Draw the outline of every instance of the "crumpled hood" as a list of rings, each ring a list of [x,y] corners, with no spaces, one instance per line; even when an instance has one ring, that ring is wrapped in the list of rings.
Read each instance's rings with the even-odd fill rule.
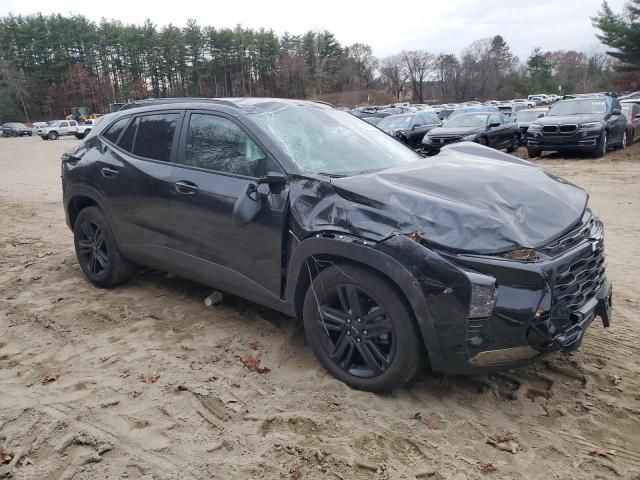
[[[468,142],[445,147],[439,155],[408,165],[391,168],[375,173],[332,179],[331,183],[340,199],[330,198],[324,188],[324,198],[306,212],[303,218],[297,215],[310,231],[320,223],[325,227],[336,224],[342,230],[379,240],[397,233],[410,233],[418,230],[426,241],[447,248],[470,253],[499,253],[519,247],[540,247],[565,233],[581,219],[589,197],[584,190],[556,176],[533,164],[500,152]]]

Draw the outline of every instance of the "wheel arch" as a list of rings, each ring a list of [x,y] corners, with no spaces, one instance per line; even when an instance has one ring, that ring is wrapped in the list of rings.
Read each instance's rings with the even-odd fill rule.
[[[399,295],[410,311],[421,333],[423,344],[429,355],[440,350],[435,332],[435,328],[424,295],[412,274],[399,262],[389,255],[375,248],[375,244],[353,237],[341,235],[333,236],[328,237],[322,236],[314,237],[302,241],[294,251],[289,262],[285,296],[290,301],[292,312],[297,318],[301,318],[305,295],[313,279],[325,268],[332,265],[348,264],[360,267],[384,278]]]
[[[64,204],[67,216],[67,224],[72,231],[79,212],[90,206],[97,206],[103,211],[111,227],[116,240],[119,241],[119,236],[113,217],[112,212],[102,195],[96,190],[88,185],[76,184],[70,184],[66,189],[64,195]]]

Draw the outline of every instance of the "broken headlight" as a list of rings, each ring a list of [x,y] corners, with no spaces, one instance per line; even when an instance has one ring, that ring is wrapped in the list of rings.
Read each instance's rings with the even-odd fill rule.
[[[533,123],[529,126],[528,131],[538,131],[542,129],[542,125],[534,123]]]
[[[497,298],[497,289],[495,285],[495,278],[469,271],[464,271],[470,281],[471,285],[471,296],[469,312],[469,318],[479,318],[488,317],[492,314]]]

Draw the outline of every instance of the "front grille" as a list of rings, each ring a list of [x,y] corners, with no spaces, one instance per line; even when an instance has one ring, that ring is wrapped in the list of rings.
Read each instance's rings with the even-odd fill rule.
[[[574,124],[570,124],[568,125],[561,125],[559,128],[560,133],[570,134],[574,133],[578,130],[578,126]]]
[[[556,274],[553,290],[552,318],[577,320],[576,314],[589,300],[595,297],[605,280],[605,259],[603,241],[599,242],[589,249],[584,249],[583,253],[569,263],[559,267]]]
[[[459,136],[455,136],[457,137],[431,137],[431,140],[433,144],[443,145],[445,144],[454,143],[460,141],[461,137]]]
[[[579,225],[561,237],[538,249],[541,252],[551,257],[555,257],[574,247],[583,241],[589,238],[597,238],[601,236],[602,232],[602,223],[593,216],[589,210],[584,215]]]
[[[545,125],[544,127],[543,125],[542,131],[545,133],[557,133],[558,131],[558,126],[554,125]]]

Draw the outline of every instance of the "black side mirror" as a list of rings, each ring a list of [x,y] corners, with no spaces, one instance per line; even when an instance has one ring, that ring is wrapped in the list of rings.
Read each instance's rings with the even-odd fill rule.
[[[280,172],[268,172],[266,175],[258,180],[258,184],[266,184],[270,186],[280,186],[285,184],[287,179],[286,175]]]
[[[622,115],[622,110],[620,109],[614,109],[611,111],[611,115],[614,116]]]

